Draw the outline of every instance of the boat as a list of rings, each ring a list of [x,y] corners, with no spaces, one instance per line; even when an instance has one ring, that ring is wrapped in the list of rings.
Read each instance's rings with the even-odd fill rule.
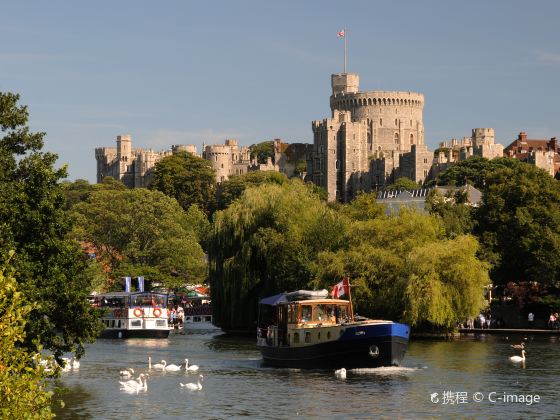
[[[211,300],[209,296],[201,295],[202,296],[188,297],[184,300],[184,327],[185,331],[194,330],[219,330],[219,328],[213,324]]]
[[[328,290],[321,291],[300,291],[275,295],[260,300],[257,333],[257,345],[261,352],[265,365],[279,367],[309,369],[371,368],[400,365],[407,350],[410,333],[410,326],[386,320],[376,320],[358,316],[354,316],[351,301],[337,298],[328,298]]]
[[[94,307],[105,309],[101,321],[105,327],[100,336],[102,338],[167,338],[169,334],[167,302],[167,294],[148,292],[115,292],[90,296],[90,301]]]

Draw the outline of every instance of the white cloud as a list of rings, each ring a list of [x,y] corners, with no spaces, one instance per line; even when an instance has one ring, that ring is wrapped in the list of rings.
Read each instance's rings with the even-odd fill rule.
[[[539,61],[549,63],[560,63],[560,52],[554,52],[538,50],[537,52],[536,50],[536,56]]]

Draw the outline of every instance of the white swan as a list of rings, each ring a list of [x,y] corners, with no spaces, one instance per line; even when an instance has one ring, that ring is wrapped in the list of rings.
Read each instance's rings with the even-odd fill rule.
[[[151,364],[151,357],[150,360],[150,367],[148,368],[152,369],[151,368],[159,370],[165,370],[166,365],[166,361],[165,360],[161,360],[161,363],[156,364],[152,365]]]
[[[525,350],[522,350],[522,356],[512,356],[510,357],[510,361],[517,363],[520,362],[524,362],[525,360]]]
[[[197,365],[193,365],[189,366],[189,362],[188,359],[185,359],[185,370],[188,372],[195,372],[199,370],[199,366]]]
[[[169,364],[171,365],[165,365],[164,371],[177,371],[181,370],[181,366],[173,364]]]
[[[120,371],[119,374],[121,377],[128,378],[132,377],[134,373],[134,370],[131,368],[127,368],[125,369]]]
[[[335,370],[335,376],[340,379],[346,379],[346,369],[344,368],[340,368],[342,369]]]
[[[180,385],[182,388],[184,387],[188,389],[193,391],[197,391],[202,389],[202,386],[201,381],[203,381],[203,375],[199,375],[196,385],[195,383],[188,383],[186,384],[180,383]]]
[[[140,374],[136,380],[131,380],[124,382],[123,381],[119,381],[119,382],[121,386],[121,390],[124,390],[130,392],[138,392],[142,390],[147,390],[147,375],[143,374]]]

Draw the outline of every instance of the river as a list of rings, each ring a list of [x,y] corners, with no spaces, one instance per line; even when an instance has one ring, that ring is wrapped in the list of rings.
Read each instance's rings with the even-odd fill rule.
[[[508,357],[518,352],[509,346],[522,340],[524,336],[473,336],[450,341],[412,341],[402,367],[349,371],[346,380],[336,379],[332,371],[309,371],[263,367],[254,340],[217,334],[186,334],[172,334],[168,340],[101,340],[89,346],[79,370],[62,374],[61,384],[68,389],[62,396],[66,407],[55,410],[58,419],[151,419],[256,417],[264,419],[313,418],[466,418],[557,418],[560,407],[560,343],[557,337],[527,336],[527,361],[523,364],[513,364]],[[189,357],[189,363],[199,365],[204,378],[202,391],[193,392],[180,387],[179,383],[196,382],[196,374],[150,371],[148,391],[130,394],[119,390],[119,369],[133,367],[137,373],[148,371],[148,355],[154,363],[162,360],[177,364]]]

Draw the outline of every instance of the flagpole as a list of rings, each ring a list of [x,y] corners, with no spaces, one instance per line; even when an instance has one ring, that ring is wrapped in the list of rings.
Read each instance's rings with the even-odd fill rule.
[[[346,26],[344,29],[344,73],[346,73],[347,65],[347,40],[346,42],[347,37]]]
[[[353,323],[354,319],[353,306],[352,302],[351,289],[348,276],[344,276],[346,277],[342,280],[346,279],[348,283],[348,290],[350,306],[351,320]]]

